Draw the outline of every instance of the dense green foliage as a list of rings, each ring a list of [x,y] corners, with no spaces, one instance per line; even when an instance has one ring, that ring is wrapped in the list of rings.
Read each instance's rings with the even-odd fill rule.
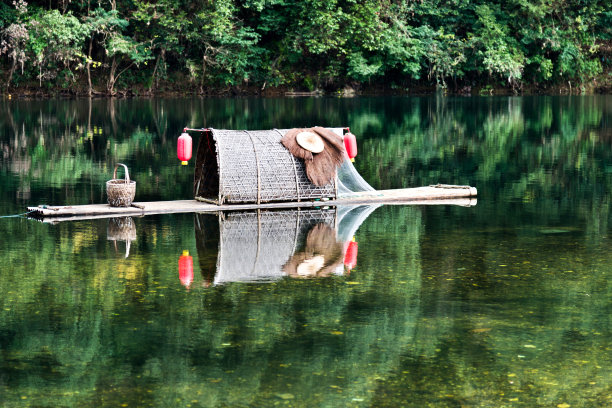
[[[463,1],[455,0],[365,0],[241,0],[206,1],[202,0],[113,0],[109,1],[17,0],[11,5],[0,3],[0,61],[5,89],[28,88],[34,91],[63,90],[90,94],[94,92],[113,94],[130,90],[143,94],[167,90],[206,93],[232,90],[261,92],[271,88],[306,90],[336,90],[348,85],[357,89],[370,86],[406,91],[418,86],[437,86],[467,93],[472,86],[506,87],[518,92],[525,86],[583,86],[612,65],[612,14],[605,0],[568,0],[553,2],[534,0]]]

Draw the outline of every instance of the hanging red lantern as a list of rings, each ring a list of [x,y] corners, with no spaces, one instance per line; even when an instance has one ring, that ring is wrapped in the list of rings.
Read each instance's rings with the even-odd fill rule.
[[[349,242],[345,253],[344,264],[348,271],[352,270],[357,264],[358,246],[357,241],[353,240]]]
[[[189,288],[192,282],[194,277],[193,268],[193,258],[189,255],[189,251],[184,250],[178,261],[179,269],[179,279],[182,285]]]
[[[357,144],[355,135],[349,132],[344,135],[344,142],[346,151],[349,158],[353,161],[357,154]]]
[[[177,144],[177,154],[178,158],[181,162],[182,165],[187,165],[192,156],[192,139],[190,135],[184,131],[178,139]]]

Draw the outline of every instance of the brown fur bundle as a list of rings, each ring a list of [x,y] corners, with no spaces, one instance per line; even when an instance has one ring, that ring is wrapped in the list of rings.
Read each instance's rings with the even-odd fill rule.
[[[320,127],[316,127],[312,130],[323,138],[325,148],[321,153],[313,154],[313,160],[310,162],[306,162],[306,172],[309,179],[317,186],[323,186],[327,184],[334,178],[336,171],[336,167],[342,163],[344,159],[344,144],[342,138],[330,130]]]
[[[312,183],[318,186],[323,186],[329,183],[335,175],[336,167],[343,162],[345,154],[344,144],[342,138],[330,130],[320,127],[308,129],[290,129],[280,141],[294,156],[304,160],[306,169],[307,176]],[[296,140],[297,134],[305,131],[310,131],[316,133],[322,138],[325,148],[321,153],[314,154],[300,146]]]

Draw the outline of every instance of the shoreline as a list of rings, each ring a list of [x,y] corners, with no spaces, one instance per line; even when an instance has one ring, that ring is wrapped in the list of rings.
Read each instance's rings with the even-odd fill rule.
[[[320,89],[310,90],[287,86],[262,89],[257,86],[240,86],[221,88],[209,88],[204,91],[188,87],[179,87],[166,84],[155,90],[143,88],[137,85],[117,90],[114,95],[106,92],[94,91],[90,96],[85,87],[77,85],[71,89],[42,89],[36,86],[24,86],[2,91],[0,95],[8,99],[17,98],[22,99],[55,98],[132,98],[217,97],[346,97],[373,96],[425,96],[441,93],[447,96],[483,96],[586,95],[605,95],[612,94],[612,72],[602,74],[602,75],[589,83],[578,85],[572,85],[571,83],[546,86],[535,84],[523,86],[519,89],[496,86],[489,84],[468,85],[453,89],[449,88],[440,88],[429,85],[417,85],[400,88],[380,86],[376,85],[365,87],[346,85],[342,88]]]

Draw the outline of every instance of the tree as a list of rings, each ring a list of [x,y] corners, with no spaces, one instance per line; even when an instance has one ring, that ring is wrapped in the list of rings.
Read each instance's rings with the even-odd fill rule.
[[[39,87],[42,86],[42,81],[56,78],[61,72],[65,81],[74,82],[74,75],[72,71],[75,63],[81,61],[84,42],[90,33],[90,29],[69,12],[62,15],[57,9],[46,12],[42,12],[34,18],[29,21],[28,26],[29,37],[27,47],[38,70]]]
[[[155,63],[151,77],[149,88],[149,93],[157,84],[157,79],[166,72],[166,56],[169,52],[179,61],[184,60],[182,55],[184,38],[186,30],[190,28],[191,23],[184,8],[179,6],[175,0],[162,0],[152,3],[141,0],[135,0],[134,2],[136,9],[132,15],[132,19],[137,25],[136,31],[139,37],[144,41],[149,40],[151,53],[156,54],[155,59]]]
[[[133,66],[138,66],[141,64],[146,64],[147,61],[153,58],[151,52],[150,46],[144,43],[140,43],[129,37],[115,32],[107,39],[106,46],[106,50],[107,56],[111,58],[110,69],[107,84],[107,91],[111,96],[116,94],[115,87],[117,81],[120,76]],[[120,70],[122,63],[124,66]]]
[[[8,89],[12,80],[13,75],[19,63],[22,73],[27,60],[26,49],[29,38],[28,28],[23,20],[27,10],[27,4],[24,0],[20,0],[15,3],[15,18],[16,21],[8,25],[6,29],[2,30],[0,44],[0,55],[7,54],[11,61],[11,65],[6,83],[6,88]],[[2,20],[9,21],[12,19],[7,16]],[[3,11],[7,7],[3,5],[2,7]]]
[[[91,96],[93,91],[91,76],[91,66],[100,66],[101,62],[95,62],[92,57],[92,50],[95,40],[104,47],[108,39],[112,36],[116,35],[128,26],[128,21],[119,17],[117,10],[115,9],[108,11],[101,8],[97,8],[84,18],[84,23],[90,28],[90,33],[88,51],[85,61],[85,66],[87,74],[88,86],[88,95]]]
[[[508,83],[514,86],[517,81],[521,79],[525,60],[525,56],[518,47],[515,40],[509,35],[509,31],[507,26],[498,22],[493,11],[487,4],[477,6],[475,10],[478,17],[478,21],[479,25],[476,34],[471,40],[472,46],[477,50],[476,54],[481,60],[482,67],[491,75],[498,75],[507,80]]]
[[[234,86],[248,81],[255,65],[255,58],[261,50],[258,46],[260,36],[251,28],[246,26],[236,18],[237,9],[231,0],[225,0],[204,4],[191,15],[192,24],[186,38],[192,55],[197,56],[201,63],[197,64],[192,60],[187,62],[193,72],[200,77],[200,91],[201,93],[207,80],[213,80],[219,84]],[[200,68],[196,68],[199,64]]]

